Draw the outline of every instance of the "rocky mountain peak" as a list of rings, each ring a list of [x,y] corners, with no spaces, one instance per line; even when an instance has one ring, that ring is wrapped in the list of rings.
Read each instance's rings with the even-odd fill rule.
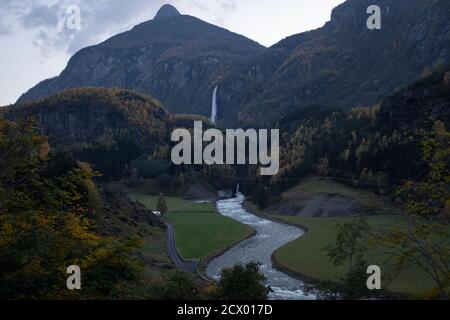
[[[166,4],[162,6],[157,13],[154,19],[157,20],[173,17],[181,15],[179,11],[173,6],[169,4]]]

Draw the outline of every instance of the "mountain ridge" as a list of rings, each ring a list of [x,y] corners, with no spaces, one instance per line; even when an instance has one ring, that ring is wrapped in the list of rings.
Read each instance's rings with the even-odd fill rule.
[[[332,10],[331,19],[321,28],[285,38],[270,48],[265,48],[246,38],[187,15],[178,15],[167,6],[168,17],[148,21],[136,26],[132,30],[115,36],[96,46],[83,49],[73,57],[59,77],[45,81],[22,96],[19,102],[42,97],[71,87],[92,86],[121,87],[157,97],[172,113],[210,115],[211,99],[214,88],[218,85],[218,124],[222,126],[263,127],[272,126],[286,114],[313,105],[324,105],[348,109],[359,106],[372,107],[393,92],[414,82],[429,70],[441,70],[450,59],[450,43],[445,40],[450,38],[450,2],[443,0],[433,0],[426,3],[420,0],[379,0],[378,4],[382,10],[382,30],[367,30],[367,7],[373,3],[369,0],[348,0]]]
[[[450,23],[448,19],[450,15],[450,2],[442,0],[434,0],[430,2],[400,0],[393,2],[389,0],[381,0],[377,3],[382,10],[382,30],[368,30],[366,26],[367,14],[367,7],[373,3],[368,0],[348,0],[333,10],[331,20],[321,28],[289,37],[277,43],[242,67],[239,73],[223,82],[220,103],[228,112],[220,115],[225,125],[235,124],[245,126],[272,126],[283,116],[297,109],[314,105],[328,105],[347,109],[359,106],[371,107],[393,92],[418,80],[427,69],[439,71],[445,68],[450,58]],[[238,105],[238,110],[232,107]]]
[[[116,179],[120,177],[126,165],[142,155],[152,155],[159,147],[167,144],[169,132],[173,120],[171,115],[165,110],[157,100],[131,91],[114,88],[72,88],[47,98],[36,101],[4,108],[1,112],[5,118],[13,121],[19,119],[34,118],[43,135],[48,136],[50,144],[55,150],[72,154],[81,161],[93,164],[95,168],[107,176]]]
[[[116,35],[97,45],[82,49],[71,58],[63,72],[57,77],[45,80],[22,95],[17,102],[21,103],[46,97],[66,89],[74,87],[121,87],[157,97],[171,112],[209,115],[212,90],[220,79],[224,77],[238,64],[266,48],[245,37],[188,15],[172,15],[167,16],[146,21],[123,33]]]

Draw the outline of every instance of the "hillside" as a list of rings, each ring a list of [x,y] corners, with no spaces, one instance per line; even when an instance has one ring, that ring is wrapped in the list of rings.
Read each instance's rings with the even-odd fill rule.
[[[436,120],[442,121],[450,129],[450,69],[446,72],[437,72],[405,88],[398,90],[383,100],[380,106],[379,121],[379,125],[387,127],[391,130],[403,126],[414,128],[415,127],[430,128]]]
[[[189,113],[210,116],[211,97],[215,85],[223,78],[233,72],[234,68],[245,60],[265,50],[262,46],[244,37],[202,21],[194,17],[180,14],[174,7],[167,5],[162,7],[154,19],[136,26],[131,30],[115,36],[98,45],[82,49],[71,58],[65,70],[56,78],[45,80],[24,94],[18,101],[23,102],[47,97],[68,88],[79,87],[120,87],[151,95],[158,98],[169,111],[177,113]]]
[[[242,187],[246,192],[251,193],[254,200],[263,206],[272,205],[271,198],[276,202],[282,192],[291,188],[300,180],[311,174],[334,178],[351,186],[366,188],[384,195],[390,194],[396,186],[407,180],[421,177],[428,166],[423,160],[422,143],[437,131],[443,131],[450,126],[449,71],[437,72],[391,94],[381,101],[378,105],[371,108],[354,108],[350,110],[320,106],[313,106],[290,113],[278,122],[281,134],[280,169],[278,175],[273,177],[270,183],[262,178],[252,182],[243,182]],[[351,202],[338,198],[338,202],[350,206]],[[293,206],[290,211],[298,212],[297,207]],[[329,202],[334,199],[324,199]],[[306,205],[300,202],[300,207]]]
[[[142,240],[142,244],[137,250],[136,255],[141,262],[145,264],[145,272],[150,276],[159,277],[166,271],[175,268],[166,251],[166,232],[164,223],[160,218],[153,216],[150,210],[136,202],[132,202],[126,194],[102,185],[97,186],[100,201],[100,205],[96,208],[93,217],[98,232],[103,236],[120,238],[123,242],[138,236]]]
[[[366,12],[368,6],[374,4],[371,0],[348,0],[333,10],[330,21],[322,28],[286,38],[259,55],[241,67],[240,71],[220,83],[219,105],[222,112],[219,116],[226,125],[263,126],[273,124],[291,112],[312,105],[325,105],[350,109],[359,106],[371,107],[396,90],[413,83],[432,70],[439,70],[450,61],[450,2],[443,0],[424,1],[420,0],[382,0],[375,2],[382,8],[382,30],[368,30],[365,23],[369,16]]]
[[[105,88],[75,88],[66,90],[48,98],[34,102],[18,104],[0,109],[0,115],[9,120],[22,120],[28,118],[34,119],[40,133],[47,136],[54,152],[64,152],[70,154],[78,160],[91,164],[95,170],[102,174],[101,181],[115,181],[123,179],[132,187],[140,186],[147,189],[145,192],[183,193],[194,187],[197,182],[204,181],[216,188],[231,188],[236,184],[234,170],[227,166],[198,166],[194,168],[186,166],[174,166],[170,160],[172,131],[177,128],[192,128],[195,120],[203,120],[205,128],[213,126],[208,119],[194,115],[173,115],[166,111],[157,100],[128,90]],[[219,181],[214,177],[218,174],[226,174],[228,178]]]
[[[438,70],[447,65],[450,58],[450,21],[450,3],[445,0],[424,1],[420,0],[380,0],[377,4],[382,8],[382,30],[370,30],[366,28],[367,7],[373,3],[368,0],[348,0],[333,10],[330,21],[319,29],[291,36],[267,49],[246,38],[187,15],[182,15],[173,6],[163,6],[154,19],[143,23],[98,45],[83,49],[72,57],[66,68],[58,77],[46,80],[30,90],[20,98],[20,102],[46,97],[68,88],[89,86],[120,87],[155,96],[173,113],[210,115],[211,96],[215,86],[219,84],[219,120],[222,125],[235,126],[264,126],[275,123],[288,113],[312,105],[327,105],[345,108],[361,106],[371,107],[396,90],[417,81],[423,75]]]
[[[51,146],[58,151],[65,151],[73,154],[77,159],[94,165],[95,169],[115,178],[119,177],[126,164],[144,154],[151,155],[161,146],[167,145],[168,141],[171,115],[161,107],[159,102],[150,97],[146,97],[126,90],[99,88],[75,88],[36,102],[16,105],[1,111],[11,120],[29,117],[37,119],[41,133],[49,137]]]
[[[65,153],[50,152],[47,138],[38,133],[32,123],[21,120],[14,122],[0,119],[0,208],[0,296],[3,300],[26,299],[103,299],[107,297],[114,299],[130,299],[139,295],[138,288],[145,290],[167,270],[173,267],[165,252],[165,230],[162,220],[143,207],[130,201],[127,196],[113,192],[95,182],[93,173],[89,165],[80,162]],[[83,271],[83,290],[67,291],[67,267],[71,265],[78,265]]]
[[[264,212],[276,215],[287,216],[332,218],[339,217],[345,217],[361,215],[401,214],[401,207],[385,198],[377,196],[371,192],[363,189],[359,190],[333,180],[329,178],[323,178],[311,176],[304,179],[296,186],[282,193],[280,202],[274,205],[265,208]]]

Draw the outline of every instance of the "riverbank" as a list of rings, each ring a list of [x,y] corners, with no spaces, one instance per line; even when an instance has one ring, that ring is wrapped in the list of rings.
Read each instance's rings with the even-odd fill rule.
[[[306,232],[304,237],[297,239],[275,251],[271,258],[275,268],[280,270],[317,287],[327,288],[327,283],[339,284],[346,275],[348,269],[348,265],[335,266],[330,262],[326,252],[322,249],[335,242],[336,236],[336,224],[351,218],[310,218],[270,215],[259,210],[254,204],[246,202],[245,206],[247,210],[267,219],[300,227]],[[367,257],[368,263],[381,266],[383,273],[383,287],[389,297],[414,297],[418,293],[432,289],[434,284],[428,276],[417,267],[412,267],[393,279],[388,280],[390,274],[393,267],[388,257],[381,248],[370,248]],[[402,223],[401,217],[394,215],[380,215],[376,216],[368,216],[367,220],[372,229],[380,231]]]
[[[293,300],[316,299],[315,295],[305,288],[304,282],[274,268],[271,259],[272,253],[284,245],[304,235],[304,232],[300,228],[262,218],[246,210],[243,206],[246,197],[239,192],[235,198],[219,200],[217,204],[217,210],[223,215],[247,225],[257,231],[256,235],[242,242],[211,261],[206,268],[206,272],[209,278],[218,279],[222,269],[231,267],[237,264],[245,264],[251,262],[259,262],[261,265],[261,270],[267,278],[267,282],[273,290],[270,296],[271,299],[280,300],[288,299]]]
[[[274,268],[304,282],[315,286],[320,287],[326,288],[326,283],[319,279],[307,276],[299,272],[290,269],[284,266],[281,262],[276,259],[275,255],[276,251],[271,255],[271,260],[273,264]],[[288,225],[302,229],[306,236],[309,231],[309,229],[305,226],[292,223],[289,222],[263,212],[257,208],[255,204],[249,201],[245,201],[242,206],[248,211],[258,216],[275,222],[284,224]]]
[[[174,228],[174,235],[176,247],[182,260],[189,261],[195,260],[199,262],[199,271],[202,272],[202,268],[210,261],[246,239],[253,237],[257,233],[252,228],[222,215],[218,213],[214,203],[188,200],[176,197],[166,197],[169,209],[166,218]],[[145,205],[149,208],[154,210],[156,207],[156,197],[139,194],[129,195],[133,199]]]
[[[252,229],[252,232],[246,237],[240,240],[239,240],[225,248],[221,250],[211,254],[204,258],[200,260],[199,264],[198,265],[198,272],[203,276],[208,277],[205,272],[207,267],[210,262],[218,257],[219,257],[229,250],[247,240],[257,235],[256,231]]]

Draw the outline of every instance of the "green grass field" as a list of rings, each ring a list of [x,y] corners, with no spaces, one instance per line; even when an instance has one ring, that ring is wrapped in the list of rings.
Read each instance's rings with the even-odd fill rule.
[[[177,197],[166,197],[169,212],[185,212],[190,211],[205,212],[214,212],[214,203],[200,203],[193,201],[188,200]],[[156,210],[157,196],[150,196],[139,194],[131,194],[130,197],[133,201],[137,201],[141,203],[151,210]]]
[[[185,259],[203,259],[218,253],[229,247],[250,236],[253,232],[251,228],[231,219],[212,212],[189,212],[171,213],[168,216],[169,221],[173,224],[175,229],[176,243],[179,250]]]
[[[249,227],[234,220],[216,213],[212,203],[199,203],[174,197],[167,197],[169,212],[166,218],[174,226],[175,234],[175,241],[179,251],[185,259],[204,259],[215,255],[243,240],[253,234],[253,230]],[[130,195],[133,200],[137,200],[151,209],[155,209],[156,205],[157,197],[141,195]]]
[[[274,253],[274,259],[280,265],[290,271],[314,279],[337,282],[345,276],[348,269],[346,265],[336,267],[329,260],[324,248],[335,242],[337,234],[336,227],[337,222],[343,222],[352,218],[310,218],[286,216],[273,216],[277,219],[309,229],[306,235],[279,249]],[[288,202],[292,200],[307,200],[318,194],[336,194],[352,198],[364,206],[364,212],[356,213],[363,216],[368,212],[373,213],[367,217],[367,221],[374,231],[380,231],[402,223],[402,216],[392,214],[401,212],[401,208],[396,204],[369,191],[353,188],[331,179],[311,176],[302,180],[298,185],[282,194],[282,202]],[[372,265],[379,265],[382,269],[385,288],[393,292],[412,294],[432,289],[434,285],[430,277],[417,267],[412,267],[391,281],[387,280],[393,269],[388,255],[383,253],[379,248],[371,248],[367,253],[367,262]],[[253,205],[248,204],[254,212],[259,211]],[[259,212],[263,214],[270,214],[270,212]]]
[[[347,266],[334,266],[329,260],[326,252],[321,250],[336,241],[336,223],[345,221],[350,218],[309,218],[277,216],[278,219],[300,226],[306,227],[308,231],[306,235],[286,245],[275,252],[274,259],[284,267],[291,271],[311,278],[328,281],[338,282],[340,278],[344,277],[347,270]],[[400,275],[391,282],[384,282],[385,288],[393,292],[409,294],[415,294],[427,290],[432,289],[433,283],[430,277],[418,268],[411,268]],[[401,216],[387,215],[382,216],[372,216],[367,218],[367,221],[373,230],[379,231],[403,222]],[[380,249],[372,248],[367,253],[367,262],[371,265],[379,265],[382,269],[385,281],[391,269],[388,256],[382,253]]]

